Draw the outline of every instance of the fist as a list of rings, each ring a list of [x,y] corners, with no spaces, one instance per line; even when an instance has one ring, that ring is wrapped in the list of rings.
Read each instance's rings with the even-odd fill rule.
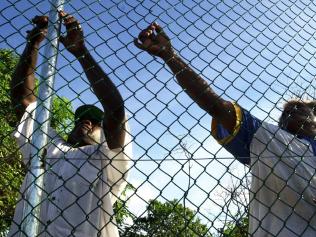
[[[84,39],[84,35],[82,29],[82,28],[79,22],[74,16],[70,15],[63,11],[60,11],[59,14],[66,28],[67,32],[66,36],[60,36],[60,40],[61,42],[65,47],[68,51],[76,56],[82,56],[83,53],[84,55],[85,50]]]
[[[29,43],[34,44],[40,44],[45,38],[47,34],[48,21],[48,17],[46,16],[36,16],[32,19],[32,23],[36,25],[35,26],[31,31],[27,31],[27,39]]]
[[[160,26],[156,23],[152,23],[144,30],[139,34],[138,38],[134,40],[134,42],[135,46],[142,50],[146,51],[151,54],[155,56],[161,57],[162,59],[166,60],[173,55],[173,51],[170,39]]]

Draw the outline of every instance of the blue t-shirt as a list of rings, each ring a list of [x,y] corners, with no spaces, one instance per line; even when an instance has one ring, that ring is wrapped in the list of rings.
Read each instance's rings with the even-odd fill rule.
[[[250,164],[250,145],[255,134],[262,124],[262,121],[255,117],[248,111],[242,108],[236,104],[234,104],[236,112],[237,122],[236,121],[235,131],[231,134],[224,128],[222,124],[218,123],[213,119],[212,126],[212,134],[217,141],[239,161],[244,164]],[[316,155],[316,141],[312,137],[302,136],[297,138],[303,139],[309,142],[312,147],[314,155]]]
[[[212,121],[212,135],[233,155],[242,163],[250,166],[252,176],[251,187],[249,191],[250,196],[249,205],[249,236],[259,237],[266,236],[291,237],[316,237],[316,231],[316,162],[315,153],[316,143],[314,139],[309,137],[299,137],[288,132],[275,125],[261,121],[253,116],[247,111],[234,104],[236,113],[236,124],[233,132],[229,133],[224,127],[215,120]]]

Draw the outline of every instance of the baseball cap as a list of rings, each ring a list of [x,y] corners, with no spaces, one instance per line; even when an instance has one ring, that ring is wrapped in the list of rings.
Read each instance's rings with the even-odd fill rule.
[[[79,107],[78,107],[76,111],[75,112],[75,123],[76,123],[81,120],[86,119],[92,121],[90,122],[100,123],[102,122],[104,118],[104,114],[102,110],[97,107],[93,105],[83,105]]]

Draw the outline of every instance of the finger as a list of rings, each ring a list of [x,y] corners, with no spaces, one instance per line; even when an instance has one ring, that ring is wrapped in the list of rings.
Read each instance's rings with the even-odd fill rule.
[[[73,30],[75,29],[82,30],[81,26],[78,20],[74,17],[70,15],[68,15],[68,17],[67,15],[65,19],[64,17],[64,25],[65,25],[67,30]]]
[[[152,29],[152,24],[151,24],[143,31],[148,31]]]
[[[140,44],[137,38],[135,38],[134,41],[134,45],[138,48],[142,50],[146,50],[146,48],[141,42]]]
[[[162,28],[159,24],[155,22],[154,24],[155,30],[157,33],[158,34],[168,39],[169,39],[169,38]]]
[[[153,24],[157,33],[157,34],[162,36],[168,40],[170,40],[169,36],[167,35],[159,24],[155,22],[154,24]]]
[[[150,39],[154,36],[153,31],[154,30],[147,29],[142,32],[141,33],[139,37],[139,38],[142,42],[148,39]]]
[[[46,16],[36,16],[32,19],[32,23],[36,24],[38,26],[36,27],[43,28],[47,27],[48,23],[48,17]]]
[[[63,20],[63,21],[65,25],[76,21],[76,19],[71,15],[67,15],[61,19]]]
[[[66,16],[62,18],[65,24],[74,22],[75,21],[77,20],[71,15],[66,15]]]
[[[78,21],[77,21],[70,23],[66,25],[65,24],[67,31],[67,32],[74,31],[74,30],[78,31],[82,31],[82,28]]]
[[[154,24],[150,24],[144,31],[145,33],[146,31],[148,35],[146,36],[151,37],[149,36],[154,35],[154,31],[155,29],[153,25]]]
[[[65,41],[65,39],[62,35],[61,37],[60,35],[59,40],[63,45]]]
[[[149,25],[148,29],[154,31],[155,30],[155,26],[153,22],[152,24]]]
[[[60,17],[62,18],[66,16],[67,15],[68,15],[65,11],[61,10],[59,11],[58,12]]]
[[[59,11],[59,15],[62,19],[65,25],[73,22],[76,20],[73,16],[63,11]]]
[[[158,28],[158,30],[161,30],[162,29],[160,25],[156,22],[155,21],[152,25],[156,28]]]
[[[48,29],[46,28],[41,30],[40,29],[41,34],[45,35],[46,36],[48,32]]]
[[[139,34],[139,37],[138,37],[141,42],[143,42],[148,39],[149,39],[153,32],[152,30],[146,30],[148,29],[144,30]]]
[[[35,16],[32,20],[33,23],[36,24],[40,23],[41,22],[48,22],[48,16]]]
[[[59,16],[61,17],[65,24],[70,23],[68,22],[72,22],[76,19],[71,15],[69,14],[64,11],[59,11]]]

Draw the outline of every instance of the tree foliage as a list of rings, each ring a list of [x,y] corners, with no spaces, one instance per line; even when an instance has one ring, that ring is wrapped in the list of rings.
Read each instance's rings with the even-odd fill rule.
[[[13,106],[11,105],[10,92],[10,83],[12,74],[17,64],[19,57],[10,50],[6,49],[0,49],[0,119],[0,189],[0,234],[5,232],[10,225],[14,212],[16,202],[19,195],[19,190],[25,174],[25,168],[21,160],[21,155],[18,147],[11,135],[15,127],[18,123],[17,117],[15,115]],[[51,122],[51,126],[55,128],[63,137],[65,137],[70,128],[69,125],[73,119],[73,111],[70,102],[65,98],[56,97],[53,101],[53,116]]]
[[[124,229],[124,223],[127,218],[129,218],[133,219],[134,217],[130,211],[128,210],[127,201],[125,200],[127,196],[127,192],[130,191],[134,191],[135,189],[133,185],[129,183],[127,183],[121,195],[118,199],[114,205],[114,211],[116,218],[116,222],[119,227],[122,227],[119,229]]]
[[[239,220],[235,221],[228,222],[224,227],[223,233],[223,237],[248,237],[248,231],[249,221],[248,217],[244,217]]]
[[[210,237],[212,236],[209,231],[209,228],[204,224],[201,221],[197,216],[196,212],[190,209],[183,206],[177,199],[163,203],[157,200],[151,200],[147,208],[147,216],[138,218],[133,221],[133,225],[125,230],[125,232],[121,234],[121,236],[130,237],[140,237],[144,236],[159,237],[163,237],[168,236],[173,237],[196,237],[201,236]]]

